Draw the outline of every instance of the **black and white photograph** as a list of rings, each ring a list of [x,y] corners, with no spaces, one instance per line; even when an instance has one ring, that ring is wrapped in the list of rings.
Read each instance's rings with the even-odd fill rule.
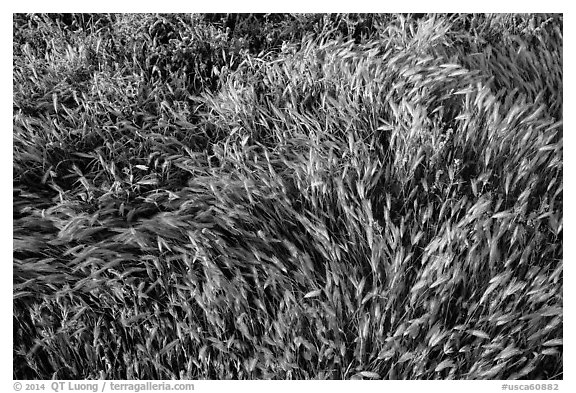
[[[92,381],[178,381],[181,391],[194,391],[193,380],[380,380],[384,380],[507,380],[501,390],[523,389],[521,381],[532,380],[534,390],[556,390],[563,379],[563,13],[135,13],[12,13],[13,288],[12,378],[26,391],[30,381],[75,380],[59,392],[88,390]],[[43,391],[59,391],[49,381]]]

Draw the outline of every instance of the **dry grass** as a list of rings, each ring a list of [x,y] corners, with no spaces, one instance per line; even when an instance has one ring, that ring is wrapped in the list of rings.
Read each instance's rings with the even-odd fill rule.
[[[14,378],[197,379],[555,379],[562,378],[562,260],[563,133],[562,116],[562,15],[373,15],[173,16],[132,15],[14,16]]]

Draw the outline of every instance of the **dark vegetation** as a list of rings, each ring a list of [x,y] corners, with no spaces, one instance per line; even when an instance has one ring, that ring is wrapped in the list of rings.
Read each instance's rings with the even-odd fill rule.
[[[15,14],[13,20],[13,184],[14,378],[21,379],[236,379],[371,378],[394,379],[562,379],[562,238],[563,152],[562,121],[562,15],[203,15]]]

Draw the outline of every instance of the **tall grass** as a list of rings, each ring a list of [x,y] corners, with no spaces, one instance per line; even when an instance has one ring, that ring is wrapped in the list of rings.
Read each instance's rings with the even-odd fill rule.
[[[562,167],[562,15],[146,15],[14,15],[14,378],[197,379],[562,379]]]

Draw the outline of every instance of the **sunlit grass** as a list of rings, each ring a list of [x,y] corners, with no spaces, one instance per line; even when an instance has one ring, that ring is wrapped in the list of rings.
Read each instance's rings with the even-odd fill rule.
[[[65,16],[14,15],[14,378],[209,379],[553,379],[562,378],[563,229],[562,16],[554,15],[337,15],[232,16],[136,15]]]

